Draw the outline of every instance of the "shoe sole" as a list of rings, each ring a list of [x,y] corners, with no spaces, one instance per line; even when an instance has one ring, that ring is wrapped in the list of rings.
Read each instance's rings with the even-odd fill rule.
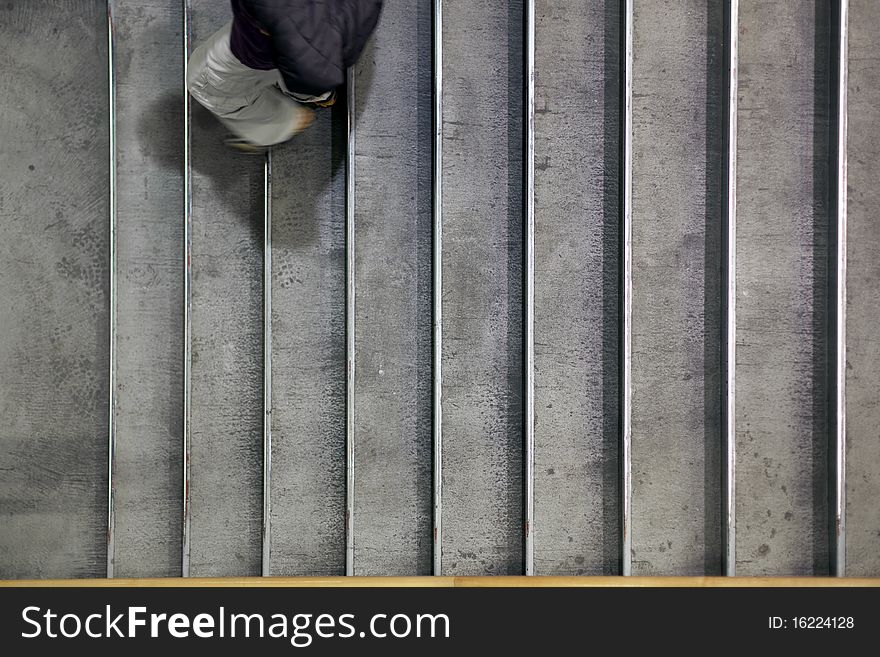
[[[224,140],[224,144],[229,148],[239,153],[250,155],[261,155],[267,153],[271,147],[255,145],[238,138],[228,138]]]

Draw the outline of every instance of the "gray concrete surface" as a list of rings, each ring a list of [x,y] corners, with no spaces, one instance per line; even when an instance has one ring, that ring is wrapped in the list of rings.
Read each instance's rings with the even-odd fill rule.
[[[688,575],[721,574],[720,536],[720,290],[722,83],[722,2],[663,0],[637,4],[634,24],[633,121],[633,269],[632,457],[633,575]]]
[[[115,573],[116,577],[179,576],[181,569],[183,346],[183,157],[183,117],[181,37],[182,3],[151,0],[136,3],[116,2],[117,144],[117,381],[116,400],[117,434],[117,466],[114,481],[116,506]]]
[[[0,4],[0,227],[0,577],[103,577],[106,571],[109,282],[108,127],[106,2],[30,0]],[[744,575],[827,574],[827,447],[829,2],[740,1],[737,450],[738,573]],[[720,290],[722,2],[637,2],[635,32],[633,553],[635,574],[713,574],[720,569]],[[618,2],[541,0],[537,3],[536,230],[536,566],[539,574],[618,573],[617,424]],[[522,573],[522,2],[444,2],[444,501],[444,575]],[[431,568],[430,319],[431,259],[430,1],[387,5],[379,30],[358,68],[355,573],[424,575]],[[143,0],[118,4],[119,257],[117,575],[176,575],[180,567],[182,336],[182,121],[181,3]],[[344,102],[275,155],[273,255],[273,450],[271,575],[342,574],[345,561],[345,385]],[[194,257],[191,575],[256,575],[261,571],[263,159],[236,156],[222,146],[223,127],[193,104]],[[850,56],[847,575],[880,575],[880,460],[877,387],[878,261],[876,130],[880,63],[874,43],[880,12],[871,0],[852,0]],[[196,44],[229,19],[228,3],[192,0]]]
[[[191,477],[191,576],[232,576],[259,575],[261,566],[263,370],[262,311],[263,213],[263,158],[231,153],[223,144],[225,129],[194,100],[192,144],[193,188],[192,432]],[[192,1],[194,47],[232,18],[228,3],[209,0]]]
[[[0,117],[0,222],[4,234],[0,244],[0,433],[0,578],[103,577],[106,571],[107,475],[108,453],[109,318],[108,201],[109,156],[106,5],[96,0],[61,2],[31,0],[0,5],[0,96],[4,101]]]
[[[737,573],[744,575],[807,575],[828,573],[827,490],[827,400],[826,361],[828,199],[827,195],[829,34],[826,2],[786,2],[740,1],[740,55],[738,172],[737,369]]]
[[[356,171],[356,283],[355,480],[353,525],[355,546],[354,567],[357,575],[426,575],[431,573],[432,367],[431,289],[432,279],[432,51],[431,46],[432,4],[429,0],[406,3],[385,3],[380,23],[357,68]]]
[[[455,0],[443,3],[444,88],[443,111],[443,357],[443,575],[521,574],[523,569],[522,456],[522,20],[522,2],[499,3],[488,0]]]
[[[849,151],[848,155],[849,189],[847,341],[847,433],[848,437],[847,518],[847,574],[855,576],[880,576],[880,443],[877,436],[880,425],[880,401],[879,392],[880,352],[878,341],[880,334],[880,224],[877,220],[877,209],[880,203],[877,181],[880,177],[880,164],[877,159],[880,143],[877,127],[880,123],[880,56],[876,44],[877,29],[880,24],[880,5],[872,0],[850,0],[849,79]]]
[[[274,575],[344,575],[345,559],[345,104],[342,97],[334,109],[321,111],[314,125],[276,152],[273,159],[272,348],[272,416],[273,450],[270,573]]]
[[[595,0],[576,6],[566,0],[549,0],[536,2],[535,247],[535,560],[537,575],[619,574],[618,435],[618,289],[619,207],[618,190],[619,109],[619,2]]]

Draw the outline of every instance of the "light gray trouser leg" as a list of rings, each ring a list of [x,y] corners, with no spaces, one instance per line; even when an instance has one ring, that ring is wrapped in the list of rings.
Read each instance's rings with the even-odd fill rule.
[[[252,143],[267,146],[285,142],[308,125],[311,111],[285,95],[279,88],[283,83],[279,70],[256,70],[242,64],[231,52],[230,41],[231,23],[228,23],[195,49],[189,61],[187,76],[187,89],[199,103],[218,117],[225,126],[237,135]]]

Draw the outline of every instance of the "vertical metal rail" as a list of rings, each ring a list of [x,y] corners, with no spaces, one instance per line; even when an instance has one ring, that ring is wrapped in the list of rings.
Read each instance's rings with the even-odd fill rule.
[[[114,0],[107,0],[108,40],[109,126],[109,380],[108,471],[107,526],[107,578],[114,578],[115,565],[115,478],[117,447],[116,402],[117,322],[117,243],[117,191],[116,187],[117,167],[116,138],[116,86],[115,63]]]
[[[534,252],[535,218],[534,214],[535,102],[535,9],[534,0],[526,0],[525,7],[525,164],[525,205],[524,322],[524,367],[525,371],[524,410],[525,501],[524,518],[524,567],[526,576],[534,575],[534,467],[535,455],[534,432]]]
[[[440,576],[442,572],[442,450],[443,446],[442,437],[442,139],[443,135],[442,122],[443,79],[442,74],[443,59],[442,44],[442,0],[433,0],[433,154],[432,177],[432,363],[432,402],[433,510],[433,575]]]
[[[722,534],[722,573],[733,577],[736,573],[736,431],[735,416],[736,368],[736,237],[737,185],[737,124],[738,64],[738,0],[727,0],[726,5],[724,44],[725,78],[724,132],[725,202],[723,209],[723,245],[725,256],[724,271],[723,311],[724,315],[723,360],[724,376],[723,381],[722,422],[724,456],[722,478],[723,493]]]
[[[848,74],[848,0],[838,0],[833,12],[832,31],[832,89],[833,163],[832,170],[836,176],[832,186],[834,202],[834,220],[832,224],[834,250],[833,289],[834,298],[832,331],[834,344],[833,401],[832,416],[834,421],[829,470],[833,479],[829,488],[831,492],[830,571],[833,576],[844,577],[846,568],[846,414],[845,394],[846,376],[846,316],[847,230],[847,96]]]
[[[268,150],[264,165],[264,236],[263,289],[264,301],[263,312],[263,403],[264,407],[263,420],[263,488],[262,547],[262,576],[267,578],[271,573],[270,557],[271,553],[271,492],[272,470],[272,151]]]
[[[192,174],[191,149],[192,145],[191,122],[191,101],[186,84],[192,36],[190,0],[183,0],[183,16],[184,140],[184,334],[184,364],[183,435],[183,474],[182,577],[188,577],[190,573],[191,499],[190,465],[191,451],[191,378],[192,356]]]
[[[621,316],[622,324],[620,354],[621,363],[620,372],[621,439],[619,456],[621,475],[621,571],[624,576],[630,576],[632,571],[631,454],[632,430],[631,425],[631,403],[632,399],[631,378],[632,352],[632,154],[633,84],[632,72],[633,62],[633,25],[634,13],[633,0],[623,0],[622,31],[622,94],[621,175],[622,179],[621,192],[621,297],[622,303]]]
[[[355,159],[355,72],[352,66],[347,72],[347,90],[346,94],[347,110],[346,143],[346,190],[345,197],[346,229],[346,434],[346,512],[345,518],[346,536],[346,550],[345,569],[346,575],[354,575],[354,536],[355,430],[355,281]]]

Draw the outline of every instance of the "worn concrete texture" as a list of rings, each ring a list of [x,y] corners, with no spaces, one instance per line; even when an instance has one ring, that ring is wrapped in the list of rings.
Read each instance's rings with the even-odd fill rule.
[[[345,569],[345,199],[345,98],[341,98],[332,110],[321,110],[314,125],[286,145],[275,150],[273,157],[272,272],[272,449],[270,571],[271,575],[341,575]]]
[[[536,2],[535,247],[535,566],[538,575],[609,575],[619,573],[618,436],[618,380],[619,116],[619,2],[595,0],[577,6],[566,0],[547,0]]]
[[[261,569],[263,380],[263,299],[262,292],[264,175],[262,158],[231,153],[222,143],[226,130],[193,100],[192,164],[193,170],[193,236],[191,480],[191,576],[232,576],[259,575]],[[209,0],[192,0],[193,46],[197,45],[232,18],[228,3]]]
[[[183,384],[183,114],[181,38],[182,4],[150,0],[136,3],[116,2],[114,15],[117,94],[117,377],[116,381],[117,463],[113,481],[115,494],[115,575],[125,577],[178,576],[181,571]]]
[[[443,399],[443,575],[521,575],[523,553],[522,470],[522,169],[523,15],[521,2],[499,3],[489,0],[454,0],[443,4],[443,246],[442,335]]]
[[[686,575],[721,574],[720,535],[720,402],[721,280],[720,276],[723,62],[722,57],[723,1],[665,0],[636,4],[634,28],[633,115],[633,263],[632,459],[633,575]]]
[[[876,37],[880,24],[880,5],[872,0],[850,0],[849,70],[849,141],[848,164],[849,186],[848,208],[847,349],[846,411],[847,447],[847,574],[853,576],[880,576],[880,427],[880,348],[880,224],[877,219],[880,196],[876,181],[880,178],[880,135],[877,130],[880,120],[880,57],[876,45]]]
[[[102,0],[24,0],[0,3],[0,227],[0,578],[103,577],[106,572],[109,363],[109,151],[107,3]],[[828,574],[828,428],[830,0],[790,3],[740,0],[737,386],[737,571],[743,575]],[[633,564],[636,575],[694,575],[720,572],[720,405],[723,2],[657,0],[636,3],[634,97]],[[611,574],[619,572],[618,391],[619,2],[538,0],[536,56],[535,555],[538,574]],[[443,320],[444,575],[522,573],[522,270],[523,2],[447,0],[444,4]],[[354,568],[357,574],[428,574],[431,569],[431,1],[386,4],[380,26],[357,69],[356,320]],[[183,264],[182,3],[116,2],[118,105],[118,356],[115,568],[118,576],[177,575],[181,566]],[[272,303],[273,457],[270,574],[338,575],[345,567],[345,106],[343,100],[274,156]],[[263,389],[263,160],[233,154],[221,145],[225,129],[193,102],[192,576],[258,575],[261,567]],[[880,460],[877,338],[880,235],[876,220],[880,64],[874,43],[880,10],[872,0],[850,0],[847,423],[847,575],[880,576]],[[195,46],[230,19],[229,3],[192,0]]]
[[[432,471],[432,292],[432,2],[426,0],[386,4],[374,37],[358,63],[356,79],[356,155],[355,246],[356,250],[355,475],[353,526],[355,547],[354,570],[357,575],[426,575],[431,573]]]
[[[0,419],[0,578],[102,577],[106,574],[107,512],[109,341],[109,144],[106,3],[93,0],[58,2],[31,0],[0,4],[0,96],[4,105],[0,115],[0,224],[4,233],[0,243]]]
[[[740,2],[739,121],[738,164],[736,449],[737,453],[737,573],[744,575],[819,575],[828,573],[827,488],[827,287],[828,197],[827,193],[829,32],[828,2],[769,2],[746,0]]]

